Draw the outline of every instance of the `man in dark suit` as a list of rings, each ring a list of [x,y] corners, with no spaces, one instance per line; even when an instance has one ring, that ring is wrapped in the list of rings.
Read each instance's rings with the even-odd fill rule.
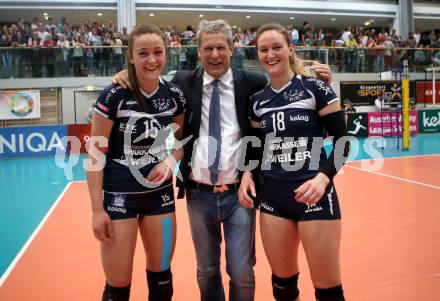
[[[193,137],[184,147],[184,158],[181,164],[183,181],[177,185],[185,188],[187,193],[188,211],[192,235],[197,257],[197,276],[202,301],[221,301],[225,299],[220,270],[220,245],[222,240],[221,226],[223,223],[226,249],[226,270],[230,277],[229,301],[254,301],[255,283],[253,268],[256,259],[254,250],[255,236],[255,209],[248,209],[241,206],[236,195],[241,175],[236,166],[240,139],[247,135],[251,135],[248,116],[248,101],[251,95],[264,88],[267,84],[266,78],[260,74],[230,68],[230,61],[232,53],[233,34],[229,25],[222,20],[202,21],[197,32],[198,46],[198,53],[202,66],[192,71],[178,71],[172,81],[181,87],[187,99],[187,108],[184,129],[185,135]],[[207,136],[217,139],[211,132],[212,124],[211,116],[219,117],[221,136],[218,140],[219,158],[215,159],[216,151],[211,151],[210,147],[216,141],[209,141]],[[219,111],[212,112],[211,106],[213,95],[218,93],[220,102]],[[218,162],[216,180],[212,179],[210,167]]]
[[[231,68],[230,63],[233,47],[233,34],[230,26],[223,20],[215,21],[202,21],[197,32],[198,50],[201,66],[192,71],[177,71],[172,81],[180,87],[186,96],[187,102],[183,136],[192,138],[184,147],[184,158],[180,165],[183,181],[178,181],[179,197],[183,197],[186,190],[188,213],[197,262],[197,278],[202,301],[224,301],[225,297],[220,268],[220,247],[222,239],[221,228],[223,224],[226,253],[226,270],[230,278],[229,301],[253,301],[255,293],[255,281],[253,267],[255,263],[255,208],[249,209],[240,205],[236,192],[239,187],[241,175],[236,163],[242,156],[241,152],[243,148],[239,148],[240,139],[246,136],[257,136],[249,126],[248,111],[248,103],[251,95],[267,86],[267,79],[261,74]],[[331,80],[331,72],[327,66],[319,65],[315,72],[327,80]],[[125,88],[127,83],[123,73],[119,73],[112,79]],[[253,153],[249,151],[248,155],[257,158]]]

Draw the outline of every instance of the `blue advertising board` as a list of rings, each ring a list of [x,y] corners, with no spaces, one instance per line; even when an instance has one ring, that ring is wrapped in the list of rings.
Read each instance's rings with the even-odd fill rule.
[[[27,156],[41,156],[54,155],[58,147],[65,151],[66,145],[61,140],[61,138],[68,135],[67,130],[67,126],[63,125],[54,125],[50,126],[20,127],[4,128],[0,128],[0,158],[26,157]]]

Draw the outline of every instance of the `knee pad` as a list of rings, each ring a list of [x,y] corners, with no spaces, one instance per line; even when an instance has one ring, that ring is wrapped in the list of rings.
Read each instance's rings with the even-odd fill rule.
[[[131,284],[126,287],[121,287],[123,288],[118,287],[114,287],[106,283],[102,298],[102,301],[128,301],[130,296],[130,290]]]
[[[278,301],[294,301],[299,295],[299,291],[297,285],[299,273],[298,273],[288,278],[283,278],[279,277],[272,273],[272,280],[273,294],[274,298]]]
[[[173,293],[172,276],[170,269],[165,271],[157,272],[147,271],[147,279],[149,292],[148,301],[171,301]]]
[[[343,293],[342,285],[341,284],[335,287],[323,289],[315,288],[315,296],[317,300],[318,301],[345,301],[345,299]]]

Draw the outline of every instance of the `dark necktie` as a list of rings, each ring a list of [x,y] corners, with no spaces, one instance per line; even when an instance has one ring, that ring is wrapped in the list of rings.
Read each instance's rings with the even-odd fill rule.
[[[218,179],[219,169],[219,163],[221,147],[221,127],[220,120],[221,116],[219,91],[218,84],[220,80],[216,79],[211,83],[213,87],[209,112],[209,136],[215,139],[216,143],[209,143],[208,148],[208,158],[211,159],[215,155],[214,160],[209,160],[209,162],[214,162],[209,166],[210,174],[210,179],[212,184],[216,184]],[[214,152],[214,146],[215,148],[215,154]]]

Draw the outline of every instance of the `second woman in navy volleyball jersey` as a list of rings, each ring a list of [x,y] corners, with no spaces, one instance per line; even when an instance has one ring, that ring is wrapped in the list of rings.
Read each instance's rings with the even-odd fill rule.
[[[332,88],[321,80],[311,77],[308,71],[294,54],[289,35],[285,28],[277,24],[265,24],[258,30],[256,38],[259,61],[269,76],[271,83],[264,89],[251,97],[249,112],[252,127],[260,128],[266,136],[266,143],[261,165],[263,182],[260,223],[262,239],[266,255],[273,272],[272,276],[273,292],[275,299],[279,301],[289,301],[298,300],[299,294],[297,283],[299,273],[298,262],[298,249],[300,240],[306,253],[317,301],[344,301],[340,275],[339,256],[340,235],[341,229],[339,204],[332,179],[337,172],[333,153],[327,156],[322,145],[325,128],[335,141],[345,135],[345,122],[341,112],[340,102]],[[246,172],[242,179],[238,195],[241,203],[244,207],[252,207],[253,203],[248,193],[255,195],[254,183],[250,172]]]

